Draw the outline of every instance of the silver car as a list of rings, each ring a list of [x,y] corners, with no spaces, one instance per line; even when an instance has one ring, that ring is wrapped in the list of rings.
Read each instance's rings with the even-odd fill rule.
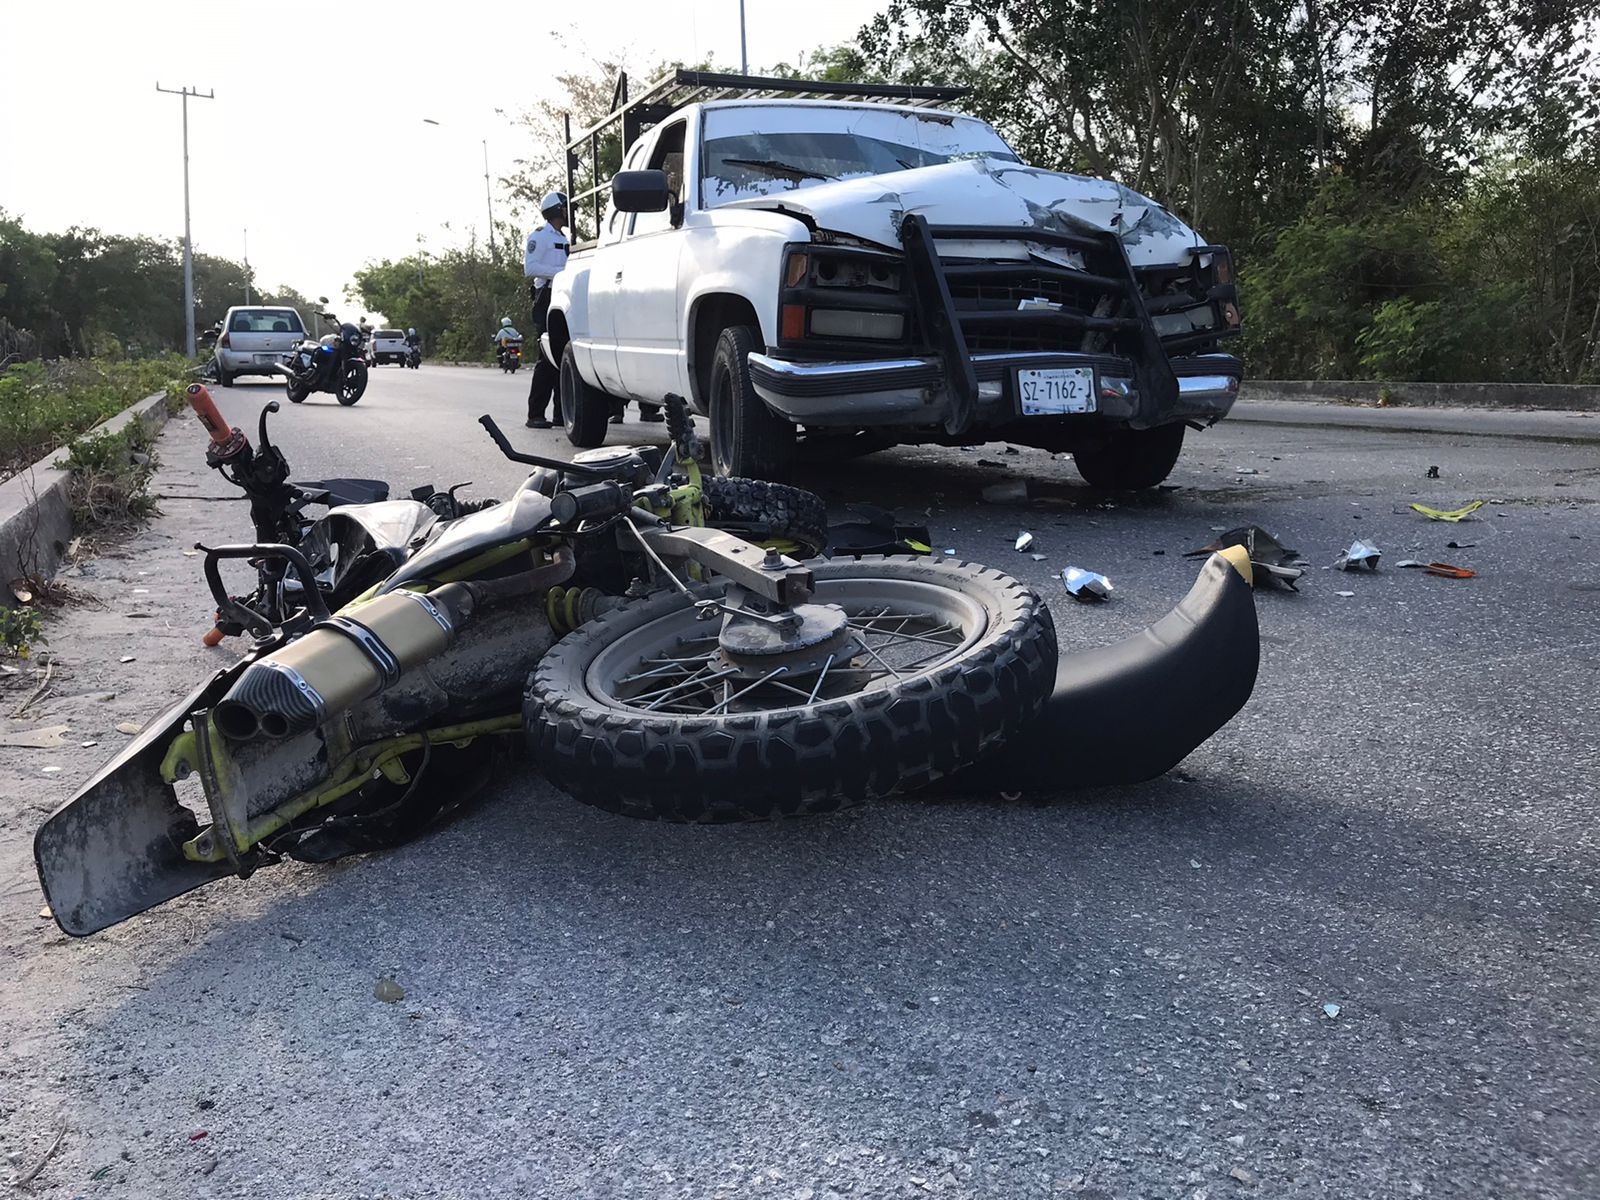
[[[280,307],[238,306],[229,309],[224,317],[214,353],[218,378],[223,387],[232,386],[234,379],[242,375],[271,376],[278,373],[277,366],[287,360],[297,343],[307,336],[301,317],[295,309]]]

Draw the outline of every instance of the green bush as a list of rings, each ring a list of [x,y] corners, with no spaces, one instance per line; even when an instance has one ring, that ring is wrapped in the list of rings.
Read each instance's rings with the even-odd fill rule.
[[[104,432],[79,438],[70,445],[65,458],[57,464],[71,471],[68,493],[75,529],[114,528],[155,513],[156,502],[147,489],[158,463],[153,452],[154,438],[147,425],[135,420],[116,433]]]
[[[0,373],[0,478],[7,478],[45,454],[149,395],[180,387],[190,363],[178,354],[140,361],[64,360],[16,364]]]

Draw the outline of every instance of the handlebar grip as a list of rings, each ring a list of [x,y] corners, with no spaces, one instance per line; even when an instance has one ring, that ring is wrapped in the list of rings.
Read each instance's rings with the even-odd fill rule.
[[[633,490],[613,481],[607,481],[558,492],[551,500],[551,513],[564,527],[588,518],[600,518],[624,513],[632,506]]]
[[[202,425],[207,431],[213,443],[220,446],[226,443],[233,434],[232,428],[222,417],[206,387],[198,382],[188,385],[186,391],[188,402]]]

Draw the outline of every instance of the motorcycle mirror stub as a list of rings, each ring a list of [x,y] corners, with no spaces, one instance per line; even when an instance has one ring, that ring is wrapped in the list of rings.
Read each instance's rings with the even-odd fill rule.
[[[612,180],[612,191],[613,203],[620,212],[661,212],[668,208],[671,198],[665,171],[657,170],[620,171]]]

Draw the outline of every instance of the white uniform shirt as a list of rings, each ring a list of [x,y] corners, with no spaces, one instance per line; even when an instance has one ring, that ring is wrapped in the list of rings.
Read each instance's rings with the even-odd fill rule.
[[[569,247],[569,236],[544,222],[530,232],[526,240],[524,268],[525,277],[531,278],[535,286],[541,288],[548,285],[553,277],[566,265]]]
[[[493,341],[498,345],[508,342],[521,342],[524,338],[514,327],[506,326],[497,331]]]

